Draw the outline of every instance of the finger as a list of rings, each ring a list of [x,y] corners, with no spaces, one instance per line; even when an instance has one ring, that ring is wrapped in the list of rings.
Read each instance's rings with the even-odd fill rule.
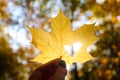
[[[43,65],[45,67],[49,65],[55,65],[56,66],[60,63],[61,59],[62,58],[57,58]]]
[[[61,58],[56,58],[58,59],[55,59],[47,63],[42,65],[35,70],[32,74],[29,80],[31,80],[35,78],[36,80],[43,80],[41,79],[45,80],[49,80],[49,78],[53,76],[61,60]],[[42,75],[42,76],[41,77],[41,75]],[[37,78],[38,79],[36,79],[36,78]]]
[[[57,67],[57,68],[53,77],[54,80],[64,80],[67,73],[67,72],[66,68],[60,65]]]
[[[61,60],[61,58],[57,58],[45,64],[41,65],[38,69],[44,69],[45,68],[46,69],[51,68],[52,70],[52,68],[56,69],[58,66]],[[48,70],[48,72],[49,72],[49,71]]]

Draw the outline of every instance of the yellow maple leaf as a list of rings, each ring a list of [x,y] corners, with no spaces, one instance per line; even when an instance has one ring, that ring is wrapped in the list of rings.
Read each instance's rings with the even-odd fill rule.
[[[93,41],[94,42],[99,39],[99,37],[98,39],[95,35],[94,37],[94,26],[95,28],[94,24],[90,24],[88,25],[84,25],[75,31],[73,32],[77,35],[74,36],[77,36],[73,39],[76,39],[74,41],[82,43],[81,44],[80,50],[75,53],[72,58],[73,58],[72,61],[75,62],[82,62],[83,63],[89,60],[94,59],[91,55],[87,53],[87,49],[92,43],[93,45]]]
[[[59,16],[55,16],[57,17],[51,19],[51,32],[48,32],[40,28],[29,28],[29,29],[32,34],[32,44],[40,50],[43,51],[34,59],[33,60],[33,61],[42,62],[40,63],[45,63],[51,60],[58,58],[60,58],[66,61],[66,63],[71,64],[74,62],[82,62],[82,63],[89,60],[93,59],[93,57],[86,52],[86,48],[91,44],[97,39],[94,35],[93,32],[94,34],[94,25],[85,25],[81,27],[74,31],[72,31],[72,29],[70,19],[65,16],[62,12],[61,10],[58,15]],[[82,44],[82,50],[80,50],[72,56],[70,56],[64,48],[65,45],[70,45],[74,43],[75,42],[77,42],[75,41],[83,43]]]

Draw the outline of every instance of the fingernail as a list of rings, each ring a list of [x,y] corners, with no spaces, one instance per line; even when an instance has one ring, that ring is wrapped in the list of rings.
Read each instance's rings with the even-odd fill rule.
[[[65,68],[66,66],[66,64],[64,60],[61,60],[60,62],[60,66]]]

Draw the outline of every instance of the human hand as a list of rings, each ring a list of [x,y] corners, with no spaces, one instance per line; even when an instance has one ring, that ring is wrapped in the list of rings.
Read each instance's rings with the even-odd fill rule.
[[[44,64],[36,69],[32,74],[29,79],[30,80],[64,80],[67,73],[66,67],[66,63],[62,60],[60,58],[56,58],[58,59],[55,59],[45,64]]]

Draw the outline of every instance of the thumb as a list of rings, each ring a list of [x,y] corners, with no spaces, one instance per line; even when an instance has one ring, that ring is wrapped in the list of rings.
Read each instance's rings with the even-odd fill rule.
[[[62,59],[58,58],[56,59],[55,59],[47,63],[42,65],[35,70],[30,77],[29,80],[49,80],[49,78],[51,78],[54,74],[61,60]]]
[[[60,61],[59,65],[56,70],[55,73],[52,78],[54,79],[52,80],[65,80],[65,77],[67,73],[66,66],[66,65],[65,61],[61,60],[61,63]]]

